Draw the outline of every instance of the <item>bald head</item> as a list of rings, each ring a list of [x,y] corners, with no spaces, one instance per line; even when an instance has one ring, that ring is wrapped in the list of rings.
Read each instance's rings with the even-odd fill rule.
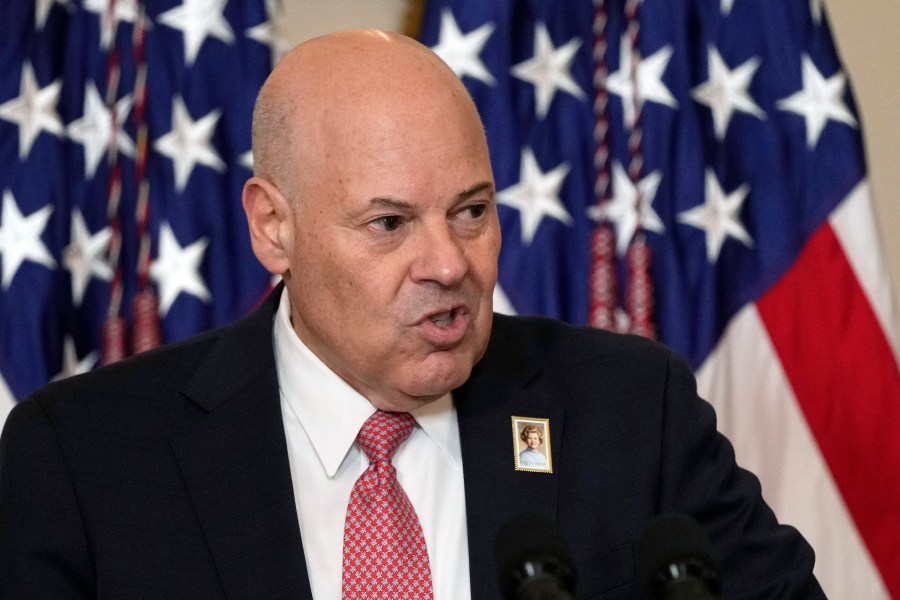
[[[342,156],[334,154],[355,138],[359,144],[390,126],[427,127],[455,112],[481,129],[480,119],[467,91],[453,71],[432,51],[414,40],[398,34],[374,30],[353,30],[333,33],[304,42],[292,50],[275,68],[260,91],[254,111],[252,137],[255,172],[287,193],[300,194],[308,173],[322,174],[332,161],[340,161]]]
[[[329,368],[381,410],[404,411],[436,399],[462,384],[486,348],[492,321],[492,292],[496,282],[500,235],[491,168],[483,128],[473,102],[456,75],[430,50],[407,37],[375,31],[347,31],[318,38],[298,46],[276,67],[260,93],[254,117],[253,144],[256,175],[245,183],[243,196],[254,252],[268,270],[282,277],[290,304],[291,323],[299,339]]]

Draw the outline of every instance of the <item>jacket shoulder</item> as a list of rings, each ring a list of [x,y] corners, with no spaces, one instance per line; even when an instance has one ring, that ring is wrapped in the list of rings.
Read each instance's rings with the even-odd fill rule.
[[[274,364],[274,356],[271,350],[271,322],[278,299],[277,292],[252,314],[233,323],[201,333],[178,342],[171,343],[98,369],[51,383],[35,392],[20,404],[40,403],[51,415],[64,407],[107,407],[118,412],[121,406],[155,411],[174,401],[181,401],[186,390],[212,389],[218,391],[238,388],[247,379]]]
[[[536,316],[511,316],[495,314],[494,325],[488,352],[518,353],[524,356],[538,357],[543,361],[561,360],[577,366],[585,361],[595,367],[611,362],[643,364],[668,361],[674,352],[661,343],[635,335],[609,332],[590,327],[573,325],[549,318]]]

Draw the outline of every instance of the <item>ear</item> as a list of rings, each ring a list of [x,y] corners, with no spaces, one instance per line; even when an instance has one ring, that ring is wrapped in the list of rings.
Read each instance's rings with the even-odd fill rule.
[[[290,268],[290,243],[293,224],[293,215],[289,203],[275,186],[265,179],[253,176],[243,186],[242,201],[248,222],[252,248],[258,260],[271,274],[282,275]]]

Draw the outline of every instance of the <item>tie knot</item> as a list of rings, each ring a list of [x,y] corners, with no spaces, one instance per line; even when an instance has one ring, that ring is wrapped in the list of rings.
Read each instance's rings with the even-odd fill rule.
[[[410,435],[415,423],[414,418],[408,413],[402,413],[386,412],[378,410],[364,423],[357,437],[357,442],[372,463],[379,461],[389,461],[400,444]]]

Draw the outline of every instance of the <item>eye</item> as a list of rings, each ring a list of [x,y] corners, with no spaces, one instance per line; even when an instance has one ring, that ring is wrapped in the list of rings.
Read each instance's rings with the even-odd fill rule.
[[[461,215],[472,219],[477,219],[484,215],[486,208],[486,204],[474,204],[464,208],[460,212]]]
[[[387,216],[379,217],[371,222],[372,226],[378,229],[389,232],[394,231],[402,225],[403,220],[400,216],[394,215],[389,215]]]

